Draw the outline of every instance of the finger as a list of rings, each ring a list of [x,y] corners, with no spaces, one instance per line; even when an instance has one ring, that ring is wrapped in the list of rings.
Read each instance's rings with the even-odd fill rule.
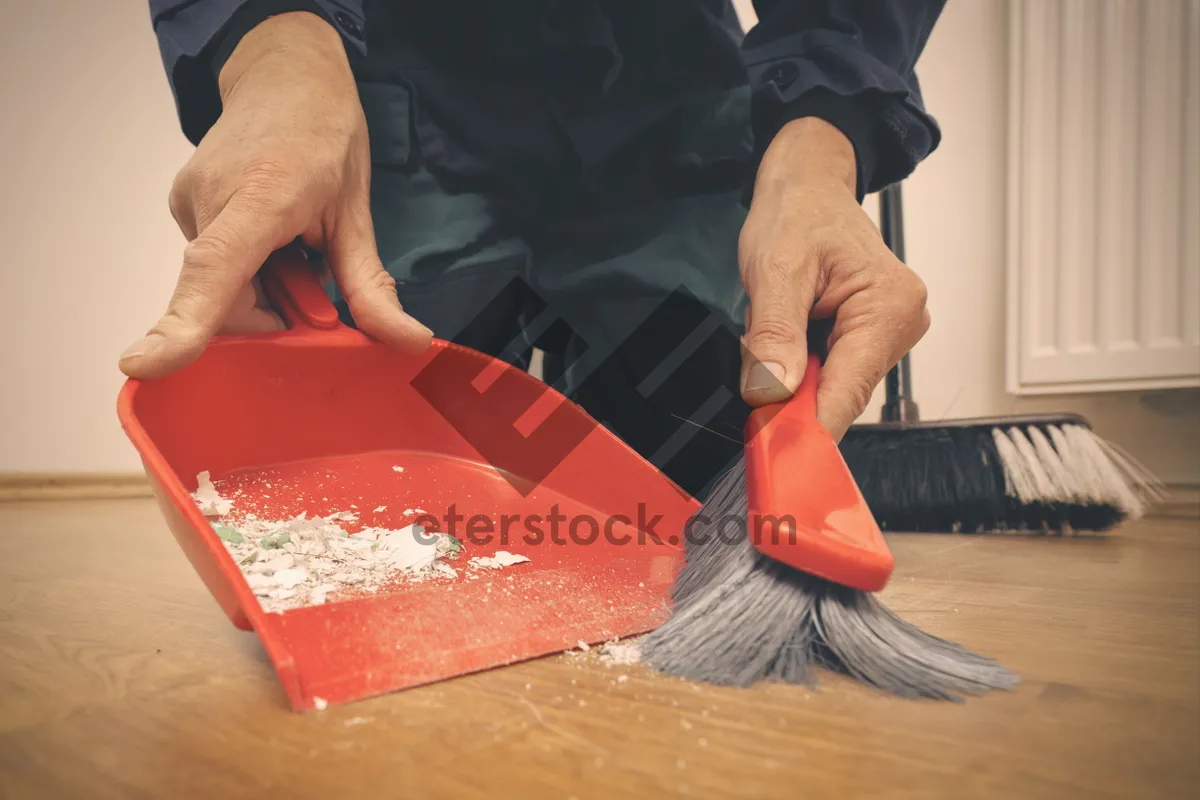
[[[888,370],[891,351],[890,343],[880,342],[878,334],[867,329],[859,329],[840,337],[835,340],[822,370],[817,399],[817,418],[836,440],[840,440],[850,426],[862,414],[876,387]]]
[[[414,354],[424,352],[431,344],[434,332],[403,311],[396,290],[395,281],[385,270],[378,256],[369,213],[361,212],[355,217],[344,218],[332,239],[329,249],[330,270],[346,300],[355,323],[364,333],[401,351]]]
[[[921,337],[928,326],[928,313],[914,315],[899,303],[880,308],[861,295],[850,299],[838,312],[847,322],[837,324],[831,337],[829,356],[822,368],[817,400],[817,417],[838,441],[866,408],[876,387],[886,374]]]
[[[120,358],[120,369],[131,377],[143,379],[158,378],[174,372],[195,360],[224,323],[243,289],[269,254],[290,238],[282,233],[286,222],[282,215],[264,207],[261,202],[236,193],[212,222],[185,248],[181,273],[165,314],[144,338],[130,346]]]
[[[752,407],[787,400],[803,378],[808,354],[806,334],[809,310],[812,306],[814,289],[805,265],[790,261],[767,261],[750,267],[745,272],[745,281],[753,312],[748,307],[741,380],[743,397]]]
[[[931,317],[928,309],[922,309],[919,317],[910,329],[910,335],[899,342],[893,352],[888,366],[889,370],[897,364],[923,337],[928,331],[931,325]]]
[[[198,231],[192,199],[190,173],[186,167],[177,176],[173,182],[168,199],[168,207],[173,218],[189,243],[196,238]]]
[[[244,286],[218,333],[224,335],[274,332],[286,329],[285,322],[267,305],[260,305],[260,301],[265,304],[267,299],[258,287],[257,277],[252,283]]]
[[[250,285],[254,294],[254,305],[258,308],[268,310],[272,308],[269,297],[263,288],[260,276],[257,273],[252,280]]]

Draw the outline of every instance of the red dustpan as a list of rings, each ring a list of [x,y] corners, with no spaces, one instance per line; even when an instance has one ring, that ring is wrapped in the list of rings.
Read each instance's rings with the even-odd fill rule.
[[[257,632],[296,710],[346,702],[592,643],[651,630],[667,618],[670,587],[681,555],[679,536],[698,503],[562,395],[523,372],[475,351],[438,340],[423,356],[404,356],[343,325],[307,264],[293,253],[275,255],[264,272],[265,287],[290,329],[276,334],[219,337],[196,363],[165,379],[127,382],[119,396],[119,420],[138,451],[170,529],[209,589],[236,627]],[[398,581],[377,592],[278,613],[266,613],[210,524],[190,497],[201,471],[208,471],[237,505],[267,519],[357,510],[363,525],[402,529],[419,510],[464,542],[463,559],[506,550],[531,560],[508,569],[479,571],[473,580]]]

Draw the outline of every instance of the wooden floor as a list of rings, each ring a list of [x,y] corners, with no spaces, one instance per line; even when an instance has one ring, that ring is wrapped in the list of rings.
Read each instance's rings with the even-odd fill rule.
[[[895,535],[890,539],[900,566],[885,597],[895,611],[932,631],[961,641],[1016,668],[1026,681],[1017,691],[954,704],[908,702],[881,696],[843,679],[826,679],[819,693],[775,684],[747,690],[706,688],[656,676],[640,667],[605,667],[589,657],[558,656],[319,713],[293,714],[255,637],[232,628],[195,576],[148,500],[0,504],[0,798],[299,798],[692,797],[1137,798],[1195,796],[1200,782],[1200,521],[1160,518],[1121,530],[1109,538],[1041,539]]]

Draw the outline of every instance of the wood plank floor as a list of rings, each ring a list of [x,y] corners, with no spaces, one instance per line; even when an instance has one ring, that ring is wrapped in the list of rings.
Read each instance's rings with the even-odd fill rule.
[[[917,703],[881,696],[844,679],[826,678],[819,692],[776,685],[740,690],[700,687],[657,676],[640,667],[605,667],[589,657],[558,656],[318,713],[293,714],[255,637],[232,628],[196,577],[148,500],[0,504],[0,797],[4,798],[519,797],[819,797],[1010,798],[1191,797],[1200,785],[1200,521],[1185,518],[1144,521],[1105,538],[1045,539],[897,535],[890,538],[900,566],[885,598],[894,610],[916,623],[1002,660],[1026,679],[1018,690],[956,704]]]

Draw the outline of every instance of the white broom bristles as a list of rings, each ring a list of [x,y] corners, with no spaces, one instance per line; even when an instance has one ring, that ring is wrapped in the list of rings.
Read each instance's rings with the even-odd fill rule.
[[[1084,424],[1048,425],[1044,431],[1037,425],[993,429],[993,437],[1003,468],[1007,494],[1024,504],[1041,503],[1071,503],[1085,505],[1113,505],[1133,520],[1143,515],[1148,502],[1163,498],[1163,486],[1157,478],[1127,453],[1097,435]]]

